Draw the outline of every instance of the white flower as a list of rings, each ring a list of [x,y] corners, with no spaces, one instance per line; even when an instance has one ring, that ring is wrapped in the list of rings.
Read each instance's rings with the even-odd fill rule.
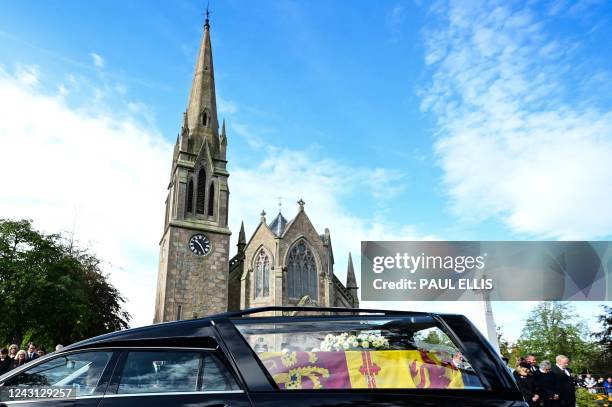
[[[368,341],[363,341],[361,344],[362,347],[367,349],[368,347],[369,349],[369,345],[370,345]]]

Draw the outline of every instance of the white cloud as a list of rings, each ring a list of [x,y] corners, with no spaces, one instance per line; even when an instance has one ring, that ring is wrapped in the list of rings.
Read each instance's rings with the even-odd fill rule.
[[[221,120],[223,119],[223,116],[231,116],[235,115],[238,111],[237,105],[234,101],[225,99],[217,95],[217,100],[218,112],[222,117],[218,118]]]
[[[235,232],[239,231],[240,222],[244,220],[248,239],[259,222],[262,208],[268,213],[267,220],[271,221],[278,213],[278,198],[282,197],[282,214],[289,220],[296,216],[298,199],[303,198],[306,203],[305,211],[319,233],[324,233],[325,227],[330,229],[336,264],[335,270],[340,279],[345,279],[348,251],[352,252],[357,270],[361,240],[417,240],[423,238],[414,227],[395,224],[377,215],[377,207],[395,196],[401,183],[401,175],[395,171],[382,168],[355,168],[321,156],[317,150],[298,151],[266,146],[267,156],[255,167],[241,167],[239,162],[231,166],[230,187],[231,194],[230,209],[230,227]],[[348,211],[346,203],[355,198],[372,208],[369,214],[359,216]],[[236,232],[232,240],[234,245],[237,237]],[[238,161],[232,161],[230,150],[230,163]]]
[[[64,102],[66,93],[60,89],[57,95],[48,95],[29,84],[38,81],[24,80],[22,72],[12,75],[0,70],[0,173],[2,177],[2,191],[0,195],[0,212],[4,218],[32,218],[36,226],[48,232],[71,231],[74,223],[75,238],[85,246],[92,247],[99,256],[108,262],[105,267],[113,282],[129,301],[127,307],[134,317],[134,326],[151,323],[157,270],[157,247],[162,228],[163,206],[171,148],[156,131],[142,126],[124,117],[120,119],[108,114],[93,115],[81,109],[68,107]]]
[[[133,118],[142,116],[143,105],[123,99],[117,100],[122,111],[113,113],[111,106],[101,104],[109,99],[107,93],[88,82],[87,89],[100,95],[95,109],[75,102],[64,83],[48,87],[57,93],[47,94],[37,80],[23,80],[23,71],[33,78],[34,69],[21,67],[18,75],[0,71],[0,171],[3,189],[0,195],[0,212],[4,218],[32,218],[36,226],[47,232],[75,232],[76,239],[84,246],[90,247],[103,259],[112,281],[128,300],[127,308],[134,318],[132,326],[151,324],[157,274],[158,242],[161,237],[165,195],[172,148],[145,118],[139,123]],[[295,216],[297,199],[301,197],[307,201],[306,211],[321,234],[326,226],[331,229],[338,274],[344,279],[348,251],[352,250],[358,269],[360,239],[419,239],[419,233],[410,226],[399,227],[378,217],[375,210],[398,192],[401,174],[382,168],[353,168],[321,156],[318,151],[296,151],[277,148],[267,145],[265,159],[252,167],[240,166],[240,158],[234,158],[230,148],[230,218],[234,244],[242,218],[251,234],[258,221],[261,209],[268,209],[270,221],[276,214],[277,196],[283,196],[285,217]],[[345,202],[351,199],[372,200],[372,212],[366,216],[358,216],[348,212]]]
[[[467,6],[459,2],[437,4],[437,13],[441,27],[425,30],[426,50],[425,60],[432,73],[431,84],[423,92],[423,108],[434,113],[440,126],[435,148],[454,209],[461,215],[477,219],[500,217],[513,231],[529,235],[566,239],[597,238],[612,234],[612,213],[608,210],[612,198],[612,173],[608,167],[612,153],[612,111],[594,105],[587,100],[564,97],[568,92],[566,78],[571,77],[572,49],[578,45],[550,37],[534,12],[528,8],[517,9],[488,2]],[[570,83],[574,90],[577,83]]]
[[[19,66],[16,71],[15,76],[16,81],[22,85],[28,87],[33,87],[39,84],[39,70],[37,66]]]
[[[386,18],[386,22],[389,29],[392,34],[398,35],[402,25],[403,25],[407,17],[407,13],[405,8],[403,4],[397,3],[393,7],[387,14]]]
[[[105,65],[105,61],[103,57],[98,54],[94,52],[91,52],[90,55],[92,59],[95,66],[99,68],[103,68]]]

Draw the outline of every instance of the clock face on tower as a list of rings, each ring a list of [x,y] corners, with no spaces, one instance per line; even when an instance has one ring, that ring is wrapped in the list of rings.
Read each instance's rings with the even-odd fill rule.
[[[189,243],[190,248],[193,253],[199,256],[204,256],[208,254],[212,249],[212,244],[208,238],[208,237],[202,234],[195,234],[190,238]]]

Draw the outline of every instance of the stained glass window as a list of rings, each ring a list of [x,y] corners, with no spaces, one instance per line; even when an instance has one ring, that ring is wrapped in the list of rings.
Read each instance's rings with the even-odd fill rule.
[[[270,261],[269,256],[262,249],[256,257],[255,270],[255,297],[265,297],[269,296],[269,281]]]
[[[318,299],[317,280],[317,271],[314,256],[310,248],[304,241],[300,241],[290,251],[288,259],[288,297],[295,299],[299,299],[306,295],[310,296],[311,300],[315,301]]]

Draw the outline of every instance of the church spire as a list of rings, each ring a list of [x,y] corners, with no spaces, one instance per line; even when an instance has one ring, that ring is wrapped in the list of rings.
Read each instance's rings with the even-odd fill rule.
[[[244,223],[242,220],[238,238],[238,242],[237,245],[238,249],[238,253],[243,253],[246,246],[246,237],[244,227]]]
[[[353,289],[357,290],[356,289],[358,288],[355,275],[352,258],[350,251],[349,253],[348,263],[347,270],[347,283],[346,288],[350,290]]]
[[[210,33],[209,13],[207,9],[204,31],[195,68],[194,76],[187,107],[187,120],[190,130],[195,131],[199,129],[205,129],[210,141],[215,142],[218,136],[218,126],[214,74]]]

